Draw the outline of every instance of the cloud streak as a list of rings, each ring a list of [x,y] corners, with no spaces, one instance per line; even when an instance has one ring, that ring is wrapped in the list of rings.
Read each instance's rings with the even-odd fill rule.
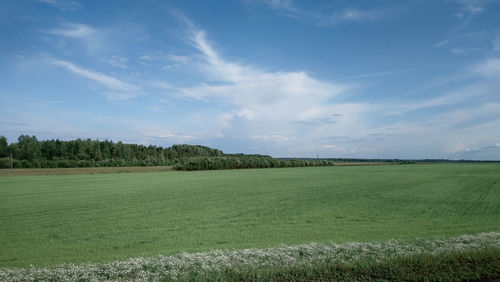
[[[52,59],[49,61],[53,64],[64,68],[75,74],[93,81],[98,83],[107,88],[109,90],[103,93],[109,100],[113,100],[117,101],[122,100],[127,100],[139,96],[138,91],[140,90],[139,87],[129,84],[118,79],[98,72],[80,67],[72,63],[62,60]]]
[[[70,11],[79,9],[83,6],[81,4],[75,1],[67,0],[35,0],[42,3],[48,4],[59,9],[63,11]]]
[[[379,72],[373,73],[368,73],[357,75],[351,76],[347,78],[352,79],[371,77],[374,77],[390,75],[407,73],[413,70],[392,70],[390,71]]]
[[[107,58],[103,61],[114,67],[124,69],[128,69],[127,63],[128,61],[128,59],[126,58],[114,55],[111,56]]]
[[[475,72],[484,76],[488,78],[496,78],[500,79],[500,58],[489,58],[484,62],[480,64],[476,67]]]
[[[499,52],[500,52],[500,35],[497,35],[495,39],[491,42],[493,42],[493,50]]]
[[[437,48],[438,48],[443,46],[447,44],[448,44],[449,40],[445,40],[441,41],[437,43],[432,47]]]
[[[261,2],[270,8],[281,12],[286,16],[301,21],[314,24],[320,26],[332,26],[344,23],[353,22],[370,22],[382,20],[386,18],[395,12],[395,9],[390,8],[386,9],[370,10],[363,10],[355,8],[348,8],[340,10],[337,10],[330,14],[302,9],[295,6],[291,0],[262,0]]]
[[[78,23],[65,23],[59,28],[49,30],[45,31],[46,33],[73,38],[83,39],[87,38],[95,33],[95,29],[87,25]]]
[[[204,32],[200,30],[193,30],[191,38],[193,46],[200,51],[205,61],[202,69],[214,83],[206,83],[198,86],[179,89],[181,93],[185,96],[201,100],[215,100],[232,104],[238,107],[237,116],[249,119],[255,119],[260,117],[271,118],[282,118],[287,119],[293,117],[298,118],[311,116],[322,115],[321,110],[326,109],[323,105],[328,104],[327,101],[340,93],[345,91],[348,87],[344,85],[322,82],[311,77],[303,71],[291,72],[267,72],[251,66],[230,62],[221,58],[208,41]]]
[[[462,10],[469,13],[474,14],[476,14],[482,12],[484,8],[483,6],[486,1],[482,0],[460,0],[458,1],[462,7]]]

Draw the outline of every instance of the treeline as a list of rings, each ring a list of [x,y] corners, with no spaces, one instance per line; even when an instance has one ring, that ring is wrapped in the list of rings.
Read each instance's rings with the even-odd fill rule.
[[[269,156],[259,155],[227,154],[223,156],[211,157],[203,157],[187,158],[183,159],[172,168],[179,170],[204,170],[227,169],[256,168],[304,167],[315,166],[332,166],[334,165],[332,161],[324,160],[300,160],[296,159],[284,160],[278,160]]]
[[[223,155],[222,151],[203,146],[193,145],[176,145],[166,148],[152,145],[148,146],[115,142],[107,140],[103,141],[86,139],[85,140],[79,139],[69,141],[53,140],[49,140],[39,141],[35,136],[21,135],[16,142],[9,145],[6,138],[2,136],[0,138],[0,168],[10,168],[12,159],[12,168],[40,168],[95,167],[138,166],[166,166],[176,164],[180,159],[192,157],[214,157]]]
[[[5,136],[0,136],[0,168],[62,168],[85,167],[111,167],[134,166],[171,166],[178,170],[202,170],[225,169],[315,166],[333,165],[333,161],[321,160],[300,160],[296,159],[278,160],[268,156],[261,155],[225,154],[220,150],[198,145],[175,145],[164,148],[159,146],[128,144],[106,140],[102,141],[87,139],[78,139],[69,141],[53,140],[38,140],[35,136],[21,135],[16,142],[9,144]]]
[[[402,164],[407,164],[428,163],[500,163],[500,161],[496,160],[475,160],[453,159],[400,159],[396,158],[392,159],[374,159],[346,158],[322,158],[322,160],[326,160],[340,163],[343,162],[349,163],[350,162],[362,163],[365,162],[391,163]],[[299,158],[299,160],[315,160],[312,158]],[[291,160],[291,158],[277,158],[280,160]]]

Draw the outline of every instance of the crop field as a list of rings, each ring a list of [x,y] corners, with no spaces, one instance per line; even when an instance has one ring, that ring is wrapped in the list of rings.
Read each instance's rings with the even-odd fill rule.
[[[29,168],[7,169],[0,169],[0,177],[7,176],[24,176],[47,175],[64,175],[87,174],[98,174],[129,173],[152,172],[162,172],[169,171],[173,168],[170,166],[140,166],[138,167],[90,167],[68,168]]]
[[[102,263],[134,257],[147,257],[219,250],[238,250],[248,248],[273,248],[283,244],[292,245],[319,243],[373,242],[394,239],[410,241],[425,239],[444,239],[465,234],[500,231],[500,164],[427,164],[422,165],[357,166],[180,172],[176,171],[143,173],[18,176],[0,177],[0,268],[36,266],[48,267],[66,263]]]

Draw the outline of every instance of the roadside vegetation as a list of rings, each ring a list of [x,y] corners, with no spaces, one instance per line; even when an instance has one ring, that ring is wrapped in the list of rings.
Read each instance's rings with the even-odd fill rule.
[[[442,240],[415,240],[407,242],[394,240],[371,243],[347,243],[343,244],[327,243],[315,243],[292,246],[283,246],[261,249],[249,249],[232,251],[218,250],[201,253],[182,253],[170,256],[157,256],[146,258],[141,257],[101,264],[67,264],[46,268],[9,268],[0,269],[0,281],[62,281],[129,280],[150,281],[171,280],[194,281],[258,281],[331,280],[393,280],[397,281],[460,280],[474,280],[500,277],[500,233],[493,232],[455,237]]]

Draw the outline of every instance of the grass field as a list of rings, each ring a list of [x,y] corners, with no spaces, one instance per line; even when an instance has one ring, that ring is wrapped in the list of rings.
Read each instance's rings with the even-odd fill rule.
[[[333,241],[339,243],[351,241],[370,242],[393,238],[407,240],[418,238],[445,238],[458,235],[500,230],[500,164],[428,164],[419,165],[365,166],[178,172],[77,175],[20,176],[0,177],[0,267],[47,266],[63,263],[102,262],[140,256],[168,255],[182,251],[192,252],[219,249],[263,248],[283,244],[296,244]]]
[[[64,175],[87,174],[98,174],[121,173],[129,173],[152,172],[163,172],[172,170],[172,166],[144,166],[142,167],[91,167],[69,168],[27,168],[5,169],[0,169],[0,177],[5,176],[23,176],[46,175]]]

